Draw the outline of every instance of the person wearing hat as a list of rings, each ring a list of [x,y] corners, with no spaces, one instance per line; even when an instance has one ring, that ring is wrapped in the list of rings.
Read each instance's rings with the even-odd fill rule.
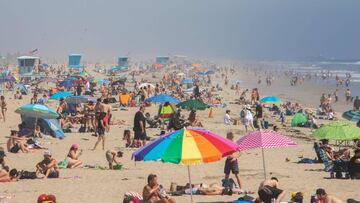
[[[36,165],[36,173],[39,178],[40,173],[41,174],[43,174],[45,179],[48,178],[58,178],[59,176],[59,172],[57,168],[57,162],[52,156],[50,151],[45,151],[43,155],[44,155],[44,159]]]
[[[68,163],[67,168],[78,168],[82,167],[83,162],[80,160],[79,159],[82,153],[82,150],[78,150],[79,146],[78,144],[73,144],[71,147],[67,156],[67,159]]]
[[[332,195],[327,194],[324,189],[320,188],[316,190],[316,194],[318,202],[329,203],[343,203],[345,202],[336,197]]]
[[[246,133],[248,130],[248,126],[250,126],[254,132],[254,129],[255,131],[253,124],[253,114],[252,114],[250,105],[247,104],[245,107],[245,112],[244,121],[245,129]]]

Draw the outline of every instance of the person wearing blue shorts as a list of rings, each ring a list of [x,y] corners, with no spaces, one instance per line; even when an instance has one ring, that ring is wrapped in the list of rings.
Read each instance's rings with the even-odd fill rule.
[[[94,147],[93,150],[95,150],[98,144],[102,141],[102,147],[104,151],[105,147],[105,129],[106,125],[104,119],[106,114],[104,113],[100,113],[100,114],[97,120],[97,128],[98,138],[97,142],[96,142]]]

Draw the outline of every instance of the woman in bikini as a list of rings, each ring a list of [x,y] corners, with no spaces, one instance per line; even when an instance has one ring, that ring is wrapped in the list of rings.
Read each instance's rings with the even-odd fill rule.
[[[71,147],[67,156],[68,165],[67,167],[71,169],[73,168],[77,168],[82,167],[82,163],[84,163],[78,158],[81,156],[82,152],[82,150],[78,150],[79,146],[78,144],[73,144]]]
[[[5,100],[5,98],[6,97],[2,96],[0,98],[0,103],[1,111],[4,123],[6,120],[6,114],[5,116],[7,109],[7,104]]]
[[[94,133],[96,128],[95,115],[95,103],[94,105],[93,101],[89,101],[88,104],[85,104],[86,113],[85,114],[86,118],[86,122],[88,125],[88,132],[93,131]],[[90,127],[90,125],[92,127],[92,131]]]

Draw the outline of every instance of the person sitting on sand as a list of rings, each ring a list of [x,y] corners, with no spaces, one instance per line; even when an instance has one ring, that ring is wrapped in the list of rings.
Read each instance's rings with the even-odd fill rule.
[[[52,156],[50,151],[45,151],[43,155],[44,157],[44,159],[36,165],[36,174],[38,178],[40,174],[43,174],[45,179],[48,178],[58,178],[59,176],[59,172],[57,168],[57,162]]]
[[[143,198],[145,202],[154,203],[174,203],[177,202],[173,199],[162,195],[162,187],[157,181],[157,176],[154,174],[150,174],[147,179],[147,184],[143,189]]]
[[[327,194],[324,189],[320,188],[316,190],[316,194],[318,202],[325,203],[344,203],[343,201],[336,197],[332,195]]]
[[[126,142],[125,146],[126,148],[131,147],[132,147],[132,140],[131,131],[127,129],[128,130],[124,130],[123,135],[123,140],[127,141]]]
[[[203,127],[203,125],[200,120],[198,120],[196,113],[196,111],[195,110],[191,110],[190,115],[189,113],[188,121],[189,121],[191,126],[196,127]]]
[[[16,91],[16,93],[14,95],[14,99],[22,100],[20,99],[22,99],[22,95],[19,89],[19,87]]]
[[[284,197],[286,192],[278,188],[279,182],[277,178],[275,177],[273,177],[269,180],[262,181],[259,187],[258,192],[259,198],[262,202],[267,203],[271,203],[273,198],[274,199],[276,203],[280,203]]]
[[[7,148],[8,152],[14,153],[18,153],[20,151],[24,153],[28,153],[30,151],[26,142],[27,142],[27,139],[24,137],[20,137],[18,131],[16,131],[12,130],[11,133],[10,137],[7,142]]]
[[[231,118],[230,114],[230,110],[226,110],[226,112],[224,116],[224,124],[226,125],[230,125],[234,123],[234,119]]]
[[[345,148],[338,151],[334,151],[329,144],[329,140],[324,139],[320,141],[322,142],[322,144],[321,146],[325,151],[327,155],[328,158],[333,161],[338,160],[349,160],[350,158],[350,149]]]
[[[119,164],[116,159],[117,156],[119,158],[123,156],[123,152],[122,151],[108,150],[107,150],[105,154],[106,158],[107,161],[109,165],[109,169],[113,170],[114,168],[114,167],[113,163],[118,164]]]
[[[0,183],[3,182],[10,182],[15,180],[12,178],[11,177],[9,173],[9,172],[4,169],[0,169]]]
[[[360,149],[356,149],[355,152],[354,156],[350,159],[348,167],[349,174],[351,179],[360,179]]]
[[[79,146],[78,144],[73,144],[70,149],[68,154],[67,157],[67,159],[68,163],[67,168],[73,169],[71,168],[78,168],[82,167],[83,162],[80,160],[79,159],[79,158],[82,154],[82,150],[78,150]]]
[[[42,136],[41,129],[39,125],[37,125],[34,131],[34,137],[37,138],[42,138]]]

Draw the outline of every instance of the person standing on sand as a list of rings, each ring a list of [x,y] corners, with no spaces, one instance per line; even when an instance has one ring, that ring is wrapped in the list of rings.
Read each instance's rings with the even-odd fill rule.
[[[353,109],[355,110],[359,110],[360,108],[360,101],[359,96],[356,96],[353,104]]]
[[[1,115],[4,122],[6,121],[6,114],[7,108],[7,104],[5,100],[5,97],[2,95],[0,98],[0,99]]]
[[[134,128],[133,126],[134,134],[134,143],[136,147],[140,147],[141,143],[140,142],[141,139],[143,147],[146,143],[146,128],[145,130],[146,124],[146,117],[144,116],[145,108],[144,106],[141,106],[139,110],[135,115],[134,120]]]
[[[336,197],[332,195],[327,194],[324,189],[320,188],[316,190],[317,202],[322,203],[343,203],[345,202]]]
[[[239,174],[238,157],[239,159],[240,155],[239,152],[235,152],[227,157],[225,163],[224,170],[225,176],[225,180],[228,180],[230,175],[230,172],[232,172],[236,178],[239,188],[242,189],[242,185],[243,186],[238,174]],[[232,132],[228,132],[226,136],[227,139],[233,142],[234,138],[234,136]]]

